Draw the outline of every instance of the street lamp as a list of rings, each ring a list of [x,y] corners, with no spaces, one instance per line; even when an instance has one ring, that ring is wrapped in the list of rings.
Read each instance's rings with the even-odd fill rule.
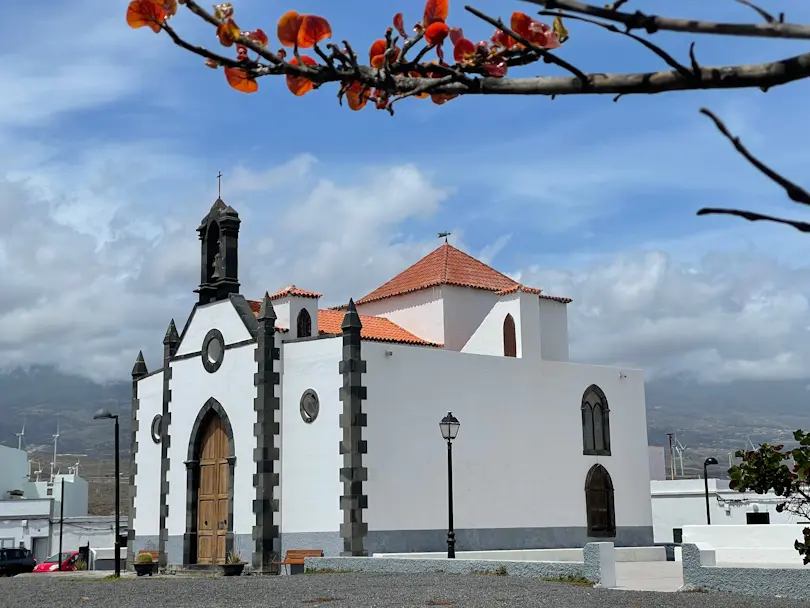
[[[449,559],[455,558],[455,538],[453,518],[453,495],[452,472],[452,440],[456,438],[460,425],[459,421],[453,416],[451,412],[450,412],[440,421],[440,428],[443,438],[447,441],[448,467],[448,527],[447,542],[448,550],[447,555]]]
[[[114,444],[115,456],[115,540],[114,544],[115,556],[115,577],[120,577],[121,570],[120,565],[120,467],[119,444],[119,418],[117,414],[113,414],[106,410],[100,410],[93,416],[94,420],[105,419],[113,419],[115,436]]]
[[[710,503],[709,497],[708,478],[708,465],[717,465],[719,464],[716,458],[710,457],[705,460],[704,465],[704,476],[705,496],[706,510],[707,524],[711,526]]]

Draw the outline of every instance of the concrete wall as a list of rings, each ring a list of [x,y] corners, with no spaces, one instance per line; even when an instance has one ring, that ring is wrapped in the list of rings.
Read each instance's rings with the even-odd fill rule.
[[[460,559],[472,559],[510,561],[580,562],[584,561],[584,549],[576,548],[564,548],[560,549],[505,550],[487,551],[458,551],[455,556]],[[616,547],[615,552],[615,562],[640,562],[667,561],[665,547]],[[403,559],[447,559],[447,551],[432,553],[376,553],[371,557]]]
[[[516,334],[516,347],[517,357],[521,357],[523,350],[523,337],[521,331],[521,309],[518,294],[510,294],[499,298],[491,294],[494,298],[489,311],[478,327],[461,350],[465,353],[498,356],[504,356],[504,344],[503,325],[507,314],[511,314],[515,322]]]
[[[62,543],[63,551],[73,551],[89,543],[91,548],[113,548],[115,543],[115,516],[86,516],[65,518],[62,533]],[[51,554],[58,553],[59,542],[60,524],[58,517],[53,523],[50,530]],[[122,536],[127,534],[128,517],[122,517],[119,523]]]
[[[151,435],[151,426],[153,418],[162,412],[162,371],[141,379],[138,383],[138,396],[139,400],[137,441],[138,449],[136,456],[137,470],[135,477],[137,493],[134,499],[135,517],[133,525],[137,536],[157,537],[159,533],[160,485],[160,472],[161,452],[160,445],[153,441]]]
[[[584,484],[588,470],[598,462],[607,468],[614,482],[618,545],[652,545],[646,424],[643,378],[641,371],[627,371],[624,378],[613,368],[487,356],[364,342],[362,351],[369,372],[363,377],[369,392],[366,404],[369,478],[367,483],[369,536],[366,549],[373,552],[442,551],[447,520],[446,491],[446,448],[437,424],[449,409],[460,419],[461,429],[454,446],[455,523],[458,533],[458,550],[560,547],[583,546],[587,540]],[[610,408],[612,457],[582,456],[581,397],[591,383],[597,383],[606,394]]]
[[[8,498],[8,492],[12,490],[22,490],[27,496],[30,491],[27,473],[28,473],[28,454],[23,450],[17,450],[16,448],[0,445],[0,477],[0,500],[4,500]]]
[[[493,308],[499,302],[499,298],[495,293],[485,290],[466,288],[450,285],[443,285],[441,289],[444,302],[444,339],[439,341],[444,343],[445,349],[456,351],[462,351],[474,335],[479,331],[481,326],[489,316]],[[494,352],[487,352],[483,354],[496,354],[503,355],[502,326],[495,332],[501,341],[500,352],[495,347]]]
[[[683,527],[683,543],[706,545],[715,551],[716,564],[802,565],[802,558],[794,547],[794,542],[803,538],[803,531],[806,525],[788,524],[776,525],[707,525],[687,526]]]
[[[56,503],[50,499],[0,500],[0,540],[4,546],[18,547],[21,541],[28,548],[32,548],[34,537],[49,537],[49,523],[52,516],[52,509]]]
[[[663,481],[667,479],[666,462],[666,448],[659,446],[649,446],[648,451],[650,470],[650,475],[651,481]]]
[[[54,499],[57,503],[62,502],[62,480],[64,480],[64,516],[68,517],[88,515],[89,485],[87,481],[74,474],[61,474],[54,476],[54,482],[48,481],[31,482],[31,494],[39,498]],[[60,505],[58,504],[54,508],[54,513],[58,516],[60,512]]]
[[[655,542],[673,542],[673,529],[691,525],[701,525],[706,524],[705,488],[703,479],[677,479],[675,480],[653,480],[650,485]],[[710,511],[712,525],[746,525],[746,513],[752,512],[769,513],[771,524],[783,524],[798,523],[795,517],[788,513],[776,513],[776,506],[781,500],[773,494],[740,493],[729,489],[727,480],[709,479]]]
[[[283,372],[282,379],[281,514],[282,552],[297,548],[322,548],[328,556],[339,554],[341,547],[339,527],[343,517],[338,503],[343,488],[338,474],[343,462],[338,447],[342,434],[338,420],[342,407],[338,397],[343,378],[337,372],[342,350],[342,337],[300,342],[285,343],[282,348]],[[311,423],[305,423],[300,414],[300,399],[307,389],[316,390],[320,406],[318,417]]]
[[[443,295],[443,291],[446,286],[438,286],[356,306],[360,315],[382,316],[388,319],[425,340],[443,344],[445,337],[445,319]]]

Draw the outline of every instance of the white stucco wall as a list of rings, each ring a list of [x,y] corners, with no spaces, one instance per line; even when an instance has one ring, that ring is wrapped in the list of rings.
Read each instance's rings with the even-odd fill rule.
[[[11,517],[8,513],[4,503],[0,501],[0,539],[4,546],[18,547],[21,541],[27,549],[33,549],[33,538],[39,537],[48,539],[50,524],[50,500],[34,500],[36,505],[30,504],[28,511],[31,517],[23,519],[16,517]]]
[[[651,481],[661,481],[667,479],[666,462],[666,449],[662,446],[649,446],[648,452],[650,467],[650,477]]]
[[[503,324],[507,314],[511,314],[515,322],[516,336],[516,347],[517,357],[521,357],[523,347],[521,332],[521,311],[520,300],[517,294],[510,294],[497,298],[486,316],[461,350],[463,353],[504,356]]]
[[[444,285],[425,289],[356,306],[360,315],[383,316],[425,340],[443,344],[445,337],[445,319],[443,293]]]
[[[439,430],[439,421],[450,409],[462,423],[454,448],[455,522],[458,528],[585,527],[586,521],[584,485],[587,472],[597,461],[605,466],[613,479],[617,526],[652,526],[643,372],[627,369],[625,379],[613,368],[475,355],[363,342],[363,355],[369,371],[364,377],[368,390],[367,413],[369,522],[369,530],[442,529],[446,526],[446,447]],[[582,456],[581,394],[592,383],[599,384],[609,400],[612,457]],[[394,353],[386,358],[385,349]]]
[[[114,547],[115,541],[115,516],[87,516],[85,517],[65,518],[62,536],[62,543],[63,551],[74,551],[89,544],[91,548],[97,549]],[[58,518],[51,527],[51,554],[58,552],[60,525]],[[128,521],[126,517],[122,517],[119,522],[121,534],[126,536]]]
[[[494,292],[478,289],[465,288],[451,285],[443,285],[441,289],[444,302],[444,322],[445,334],[443,342],[446,350],[461,351],[470,340],[487,317],[499,298]]]
[[[342,350],[342,337],[284,344],[282,357],[284,361],[282,406],[281,489],[281,532],[286,533],[319,532],[337,532],[343,518],[339,503],[342,487],[339,476],[342,460],[338,447],[343,435],[339,425],[339,417],[342,407],[338,397],[343,378],[337,372]],[[311,423],[305,423],[300,414],[300,399],[306,389],[314,389],[318,394],[320,406],[318,417]]]
[[[777,524],[773,525],[703,525],[685,526],[683,530],[683,543],[700,543],[714,550],[717,566],[728,565],[789,565],[793,567],[802,567],[803,556],[796,551],[794,545],[795,541],[804,541],[803,531],[807,525],[789,524]]]
[[[215,373],[208,373],[203,366],[201,356],[172,362],[172,399],[170,406],[172,417],[170,432],[172,439],[169,451],[170,461],[167,529],[169,536],[182,536],[186,530],[186,496],[187,474],[184,463],[188,458],[188,448],[194,423],[201,409],[209,398],[214,398],[221,404],[229,419],[233,433],[236,461],[234,475],[233,534],[251,534],[254,521],[251,502],[255,499],[253,451],[256,446],[254,431],[255,414],[254,409],[256,364],[254,358],[256,343],[229,349],[229,345],[247,340],[250,336],[237,312],[228,300],[198,308],[186,335],[196,339],[183,341],[193,351],[200,350],[205,333],[215,328],[222,332],[226,347],[222,364]],[[160,485],[158,473],[156,485]]]
[[[245,341],[251,339],[251,336],[229,299],[197,306],[190,324],[176,353],[177,356],[200,351],[206,334],[210,329],[217,328],[222,334],[226,345]],[[184,327],[178,327],[178,331],[182,331]]]
[[[547,299],[539,298],[540,325],[542,360],[565,362],[569,362],[569,343],[567,309],[566,304]]]
[[[705,486],[703,479],[676,479],[650,482],[654,533],[654,542],[673,542],[673,529],[691,525],[697,526],[706,524]],[[781,500],[773,494],[760,495],[753,493],[740,493],[729,489],[727,480],[710,479],[709,483],[710,511],[712,526],[733,525],[746,525],[746,513],[751,512],[769,513],[771,524],[788,524],[797,522],[797,518],[789,513],[776,513],[776,506]]]
[[[318,304],[319,300],[315,298],[293,297],[290,296],[276,299],[272,301],[276,318],[276,327],[290,329],[289,333],[285,334],[283,338],[288,340],[297,338],[297,321],[299,313],[302,309],[306,309],[310,316],[312,323],[312,331],[311,336],[318,336]]]
[[[137,492],[134,500],[135,512],[134,527],[138,536],[157,536],[159,532],[160,476],[161,449],[159,444],[155,444],[151,437],[151,424],[154,417],[162,412],[162,371],[138,380],[138,391],[139,407],[137,416],[139,424],[137,434],[138,450],[136,455],[137,471],[135,478]]]
[[[539,362],[542,358],[542,341],[540,307],[540,298],[535,294],[519,292],[516,294],[520,308],[520,321],[516,328],[519,346],[518,357]]]

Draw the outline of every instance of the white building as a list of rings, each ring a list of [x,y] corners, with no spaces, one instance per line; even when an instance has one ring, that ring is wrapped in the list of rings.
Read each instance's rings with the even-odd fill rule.
[[[42,561],[59,550],[60,522],[62,527],[62,547],[64,551],[71,551],[90,544],[91,548],[105,548],[114,546],[114,517],[88,516],[88,483],[76,474],[55,475],[53,481],[28,481],[28,456],[25,451],[0,445],[0,540],[0,548],[24,546],[32,550],[36,559]],[[124,534],[128,522],[122,519],[121,526]]]
[[[651,481],[651,491],[654,538],[656,543],[682,542],[675,530],[681,530],[685,526],[699,526],[707,524],[706,491],[703,479],[676,479],[674,480]],[[784,500],[772,493],[762,495],[750,492],[741,493],[729,488],[729,481],[711,478],[708,480],[709,512],[711,526],[758,524],[790,524],[805,523],[793,514],[776,512],[776,505]]]
[[[259,571],[272,571],[271,563],[290,548],[322,549],[327,555],[442,550],[447,540],[447,450],[437,423],[451,409],[462,424],[453,444],[456,549],[461,550],[560,547],[581,547],[592,538],[611,539],[619,545],[651,545],[652,537],[644,383],[642,371],[570,363],[568,355],[567,300],[524,286],[449,245],[443,245],[375,291],[340,309],[320,307],[321,294],[291,286],[260,301],[249,301],[238,292],[238,214],[218,199],[198,228],[202,252],[199,298],[179,334],[172,320],[164,340],[164,359],[149,373],[140,353],[133,370],[132,500],[129,551],[157,547],[162,565],[221,563],[234,548]]]

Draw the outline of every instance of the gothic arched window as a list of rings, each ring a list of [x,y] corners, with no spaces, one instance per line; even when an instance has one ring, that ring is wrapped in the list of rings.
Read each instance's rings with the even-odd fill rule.
[[[298,338],[311,336],[312,328],[312,323],[310,313],[305,309],[301,309],[297,318],[297,336]]]
[[[587,475],[585,484],[587,521],[587,533],[589,537],[616,537],[614,491],[611,478],[607,470],[601,465],[597,464],[590,469]]]
[[[601,389],[595,385],[591,385],[583,395],[581,408],[582,414],[583,446],[583,455],[600,455],[607,456],[611,455],[610,443],[609,409],[607,400]]]
[[[504,320],[503,327],[504,356],[509,357],[516,357],[516,331],[514,319],[511,314],[507,314]]]

